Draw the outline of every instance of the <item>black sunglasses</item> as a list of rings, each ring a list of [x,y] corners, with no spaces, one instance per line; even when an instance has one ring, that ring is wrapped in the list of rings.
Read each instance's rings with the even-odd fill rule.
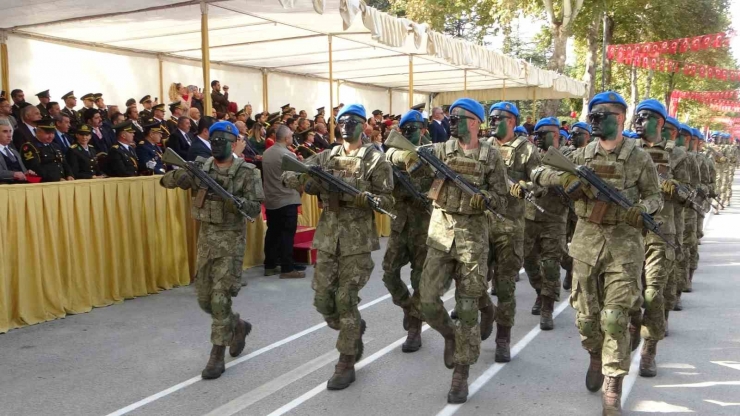
[[[656,116],[655,115],[648,112],[641,112],[637,114],[634,117],[635,122],[643,122],[652,118],[656,118]]]
[[[595,112],[589,113],[587,117],[589,122],[591,123],[598,122],[606,118],[611,115],[617,115],[620,113],[614,112],[605,111],[603,112]]]
[[[451,115],[450,118],[450,123],[451,125],[455,125],[460,122],[461,119],[477,120],[478,119],[473,117],[462,115]]]
[[[495,114],[497,115],[491,115],[489,118],[490,124],[493,124],[499,121],[506,119],[512,118],[512,117],[500,114]]]

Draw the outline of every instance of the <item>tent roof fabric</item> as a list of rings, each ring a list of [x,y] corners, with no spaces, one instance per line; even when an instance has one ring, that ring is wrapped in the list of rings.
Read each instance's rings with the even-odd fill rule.
[[[554,98],[583,97],[587,91],[584,83],[487,49],[478,45],[431,31],[425,25],[392,16],[368,6],[361,0],[206,0],[208,11],[210,58],[212,62],[325,78],[329,75],[329,34],[332,41],[333,78],[341,81],[403,90],[409,87],[409,56],[413,56],[413,83],[415,92],[462,92],[467,73],[467,89],[489,91],[510,88],[544,89],[538,96]],[[189,0],[5,0],[0,5],[3,29],[9,33],[56,41],[68,41],[124,51],[160,54],[175,58],[201,59],[201,1]]]

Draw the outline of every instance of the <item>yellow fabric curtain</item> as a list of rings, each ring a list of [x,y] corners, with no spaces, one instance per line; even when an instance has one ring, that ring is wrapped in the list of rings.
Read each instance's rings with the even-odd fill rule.
[[[321,210],[318,205],[318,197],[303,193],[302,198],[302,212],[299,216],[298,220],[298,224],[302,226],[312,227],[316,227],[321,213]],[[376,228],[379,236],[389,237],[391,231],[390,226],[390,218],[385,215],[375,213]]]

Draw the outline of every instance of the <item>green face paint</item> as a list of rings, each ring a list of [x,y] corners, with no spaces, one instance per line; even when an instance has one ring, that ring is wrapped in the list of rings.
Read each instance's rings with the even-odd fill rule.
[[[664,128],[663,130],[662,128],[661,135],[662,139],[666,141],[670,141],[671,139],[671,133],[669,129],[668,128]]]
[[[679,133],[675,141],[676,145],[677,146],[681,147],[685,147],[686,145],[687,140],[686,140],[689,135],[687,134]]]
[[[506,139],[510,133],[510,129],[507,122],[508,119],[514,117],[506,112],[496,109],[498,110],[494,110],[489,119],[489,124],[492,128],[493,132],[493,136],[500,140]]]
[[[573,145],[577,148],[583,147],[588,141],[588,135],[586,131],[582,130],[579,127],[575,127],[571,135],[571,141]]]
[[[662,140],[658,117],[657,115],[647,110],[642,110],[635,117],[635,130],[640,136],[642,138],[652,143],[656,143]]]
[[[235,135],[220,131],[216,131],[209,139],[211,144],[212,152],[212,157],[220,162],[224,161],[231,157],[232,151],[231,145],[235,139]]]
[[[422,135],[422,127],[423,123],[417,122],[411,122],[404,125],[401,129],[403,134],[409,141],[415,145],[419,145]]]
[[[451,135],[465,144],[469,144],[471,140],[471,133],[468,125],[468,121],[475,118],[466,114],[466,110],[460,107],[456,107],[451,115],[450,124]]]
[[[617,139],[621,134],[618,124],[617,116],[620,114],[612,111],[607,107],[603,105],[596,105],[588,116],[592,129],[592,136],[605,140],[612,141]]]
[[[346,141],[351,144],[357,143],[361,138],[363,133],[365,121],[362,117],[357,116],[351,113],[350,115],[342,116],[338,122],[342,138]]]

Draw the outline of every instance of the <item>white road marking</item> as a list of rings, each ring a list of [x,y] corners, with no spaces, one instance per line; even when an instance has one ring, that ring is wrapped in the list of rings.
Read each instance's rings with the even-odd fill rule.
[[[682,406],[672,405],[668,403],[656,401],[645,400],[637,403],[632,411],[636,412],[655,413],[694,413],[694,411],[689,408]]]
[[[491,366],[469,386],[469,391],[468,398],[472,397],[476,393],[498,373],[502,369],[509,363],[496,363]],[[513,346],[510,351],[512,359],[520,352],[542,331],[538,324]],[[449,416],[455,414],[464,404],[447,404],[436,416]],[[556,318],[569,304],[567,299],[558,305],[553,312],[553,319]]]
[[[655,388],[701,388],[719,386],[725,386],[740,385],[740,381],[717,381],[715,382],[704,382],[683,384],[665,385],[656,385]]]
[[[632,354],[632,358],[628,374],[623,381],[623,390],[621,400],[621,404],[624,409],[628,397],[636,381],[639,371],[639,365],[641,357],[640,352],[645,341],[646,340],[642,339],[638,347]]]
[[[731,368],[736,370],[740,370],[740,362],[734,361],[711,361],[711,363]]]
[[[716,404],[723,407],[732,406],[740,406],[740,403],[731,403],[714,400],[706,399],[703,401],[711,403]]]
[[[109,414],[106,416],[122,416],[132,411],[169,395],[202,380],[202,376],[196,376],[134,403]],[[264,347],[249,354],[226,363],[227,369],[239,364],[250,360],[256,357],[288,343],[293,341],[327,326],[325,322],[316,325]],[[392,297],[389,293],[374,300],[360,306],[358,310],[363,310]],[[411,290],[411,285],[406,286]]]

